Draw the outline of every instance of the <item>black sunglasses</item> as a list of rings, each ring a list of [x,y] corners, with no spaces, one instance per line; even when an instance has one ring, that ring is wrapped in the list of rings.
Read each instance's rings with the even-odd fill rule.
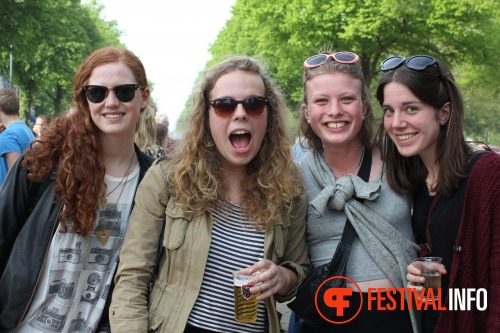
[[[84,92],[85,91],[87,99],[93,103],[101,103],[107,96],[110,89],[106,87],[97,85],[88,85],[83,87]],[[125,84],[123,85],[119,85],[112,88],[116,97],[119,101],[124,102],[130,102],[135,96],[135,92],[140,86],[136,84]]]
[[[220,98],[210,101],[209,103],[213,108],[217,116],[224,118],[231,118],[235,111],[238,104],[242,104],[243,107],[247,114],[254,117],[260,117],[263,113],[268,101],[266,98],[258,96],[251,96],[243,100],[236,100],[230,97]]]
[[[431,56],[423,55],[417,55],[409,58],[405,58],[400,56],[393,56],[386,59],[381,63],[381,70],[383,72],[395,69],[399,67],[403,64],[405,64],[407,68],[417,71],[424,71],[428,67],[437,64],[437,60]],[[438,68],[439,71],[439,65]]]

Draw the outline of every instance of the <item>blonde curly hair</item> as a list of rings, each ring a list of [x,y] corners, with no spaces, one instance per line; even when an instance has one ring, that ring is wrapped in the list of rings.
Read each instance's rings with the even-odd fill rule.
[[[216,148],[208,123],[208,117],[210,94],[218,79],[225,74],[238,70],[257,74],[262,78],[268,103],[268,127],[260,149],[255,157],[247,166],[248,176],[247,181],[242,182],[240,190],[243,194],[240,205],[244,213],[255,225],[257,230],[272,227],[273,221],[284,209],[290,210],[294,198],[303,191],[302,180],[291,156],[290,141],[286,131],[285,116],[289,111],[283,97],[274,84],[261,61],[245,56],[233,56],[207,69],[201,79],[188,115],[190,122],[183,139],[170,160],[171,170],[167,178],[169,190],[176,203],[189,214],[200,215],[218,208],[226,200],[227,186],[221,166],[220,156]]]

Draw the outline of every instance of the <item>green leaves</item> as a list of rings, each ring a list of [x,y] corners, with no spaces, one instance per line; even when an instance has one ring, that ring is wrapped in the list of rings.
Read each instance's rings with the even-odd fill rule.
[[[0,60],[2,65],[0,69],[0,75],[8,76],[9,68],[3,65],[8,64],[9,52],[8,45],[13,44],[13,63],[14,75],[13,83],[21,88],[21,94],[26,111],[34,107],[37,112],[55,115],[65,112],[71,103],[72,82],[74,74],[81,61],[95,49],[108,45],[119,45],[119,39],[120,34],[116,26],[116,22],[106,22],[99,17],[102,7],[96,0],[86,3],[75,0],[54,0],[50,1],[34,0],[19,2],[12,0],[2,0],[0,4],[0,12],[3,18],[0,22]]]
[[[468,114],[475,114],[477,109],[487,108],[496,116],[484,125],[490,133],[498,132],[500,121],[497,111],[490,109],[488,99],[498,102],[500,79],[496,72],[498,60],[497,51],[500,47],[500,2],[493,0],[422,0],[418,1],[396,0],[279,0],[272,1],[251,0],[237,0],[233,8],[233,15],[210,48],[213,57],[210,64],[229,54],[245,54],[264,57],[276,80],[285,92],[294,111],[298,113],[298,105],[302,98],[302,65],[305,58],[322,50],[338,51],[345,50],[356,52],[361,56],[364,75],[368,86],[375,87],[381,61],[391,55],[402,55],[429,54],[441,59],[453,68],[460,66],[465,72],[457,76],[459,83],[474,72],[486,76],[488,84],[482,84],[480,78],[472,80],[479,89],[475,89],[469,84],[463,84],[463,91],[473,109],[468,110]],[[478,135],[477,130],[471,131],[471,135]],[[486,119],[483,115],[475,119]]]

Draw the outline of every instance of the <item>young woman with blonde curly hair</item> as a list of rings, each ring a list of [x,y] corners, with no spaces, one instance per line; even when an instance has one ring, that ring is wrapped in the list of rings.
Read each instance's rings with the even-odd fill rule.
[[[275,300],[286,301],[293,297],[297,285],[308,270],[308,254],[305,242],[305,195],[300,176],[293,162],[285,126],[286,104],[263,66],[255,59],[243,56],[235,56],[213,66],[205,71],[189,114],[190,126],[172,157],[164,159],[151,168],[139,188],[129,230],[123,247],[110,313],[113,332],[245,332],[281,332]],[[241,269],[250,274],[259,273],[249,281],[251,293],[260,293],[257,320],[253,323],[241,323],[234,320],[232,272]],[[147,297],[150,279],[154,271],[159,235],[163,225],[165,230],[158,272],[148,302]]]
[[[136,187],[153,161],[134,146],[134,136],[141,112],[145,109],[150,95],[145,70],[140,60],[128,50],[110,47],[94,51],[79,67],[74,80],[74,111],[71,116],[58,118],[45,129],[43,137],[18,160],[8,176],[0,194],[0,289],[2,293],[0,300],[0,331],[33,332],[44,332],[48,330],[73,331],[82,321],[92,332],[110,331],[107,317],[113,277],[132,206]]]

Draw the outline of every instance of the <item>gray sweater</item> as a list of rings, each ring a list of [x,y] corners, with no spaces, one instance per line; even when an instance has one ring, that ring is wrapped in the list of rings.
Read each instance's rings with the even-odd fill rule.
[[[322,155],[309,151],[297,164],[303,176],[308,196],[307,229],[307,240],[312,265],[316,266],[330,262],[341,236],[347,216],[359,236],[354,240],[348,261],[346,276],[357,282],[387,278],[397,287],[406,287],[406,266],[417,256],[419,248],[413,241],[413,234],[411,224],[411,211],[409,198],[395,193],[389,187],[383,174],[373,183],[367,183],[357,176],[351,174],[336,180]],[[353,198],[353,194],[365,200],[363,204]],[[416,329],[415,320],[412,314],[412,320]]]

